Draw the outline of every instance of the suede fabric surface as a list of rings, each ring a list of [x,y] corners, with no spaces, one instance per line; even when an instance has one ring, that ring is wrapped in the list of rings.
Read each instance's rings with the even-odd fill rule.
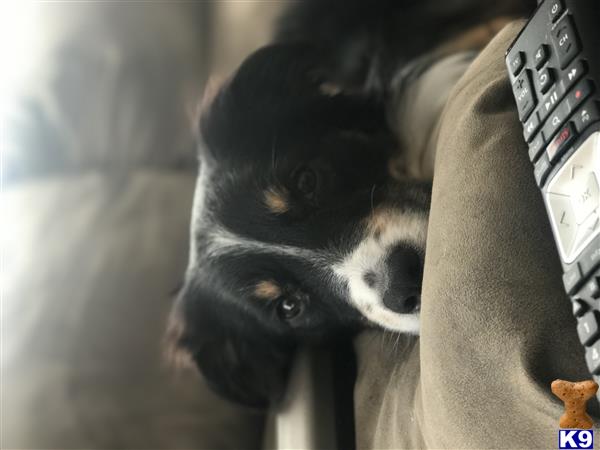
[[[49,177],[6,190],[3,194],[3,210],[15,220],[3,236],[4,262],[2,312],[2,449],[226,449],[259,448],[262,440],[263,416],[235,407],[212,393],[195,371],[174,372],[162,357],[161,344],[174,289],[179,283],[187,261],[189,221],[195,176],[186,173],[141,169],[120,180],[96,171],[70,177]]]
[[[486,47],[457,84],[441,117],[425,265],[420,339],[372,333],[361,336],[356,342],[359,358],[358,380],[355,391],[358,448],[557,448],[558,421],[563,410],[562,403],[550,392],[550,382],[556,378],[579,380],[590,378],[585,366],[583,351],[579,344],[569,302],[563,291],[560,265],[542,199],[534,180],[504,63],[505,51],[524,24],[519,21],[509,25]],[[597,414],[595,399],[592,410]]]
[[[236,407],[214,395],[195,371],[174,373],[162,359],[162,340],[174,290],[181,282],[188,258],[190,213],[197,165],[192,114],[208,72],[214,69],[213,47],[218,45],[220,58],[234,60],[258,45],[257,36],[244,30],[265,30],[266,4],[257,15],[248,4],[244,27],[231,28],[235,6],[223,2],[53,2],[36,5],[30,29],[27,14],[15,14],[37,48],[23,54],[32,71],[19,80],[19,89],[9,89],[3,122],[2,262],[1,335],[1,410],[0,449],[225,449],[258,448],[262,445],[263,415]],[[230,44],[243,39],[245,47]]]

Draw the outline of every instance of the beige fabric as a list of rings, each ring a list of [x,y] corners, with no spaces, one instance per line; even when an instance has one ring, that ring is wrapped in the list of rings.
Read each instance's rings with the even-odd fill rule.
[[[401,151],[398,157],[402,172],[399,177],[408,177],[412,179],[431,180],[433,176],[435,154],[437,141],[439,116],[444,108],[451,90],[475,57],[476,52],[460,52],[443,58],[433,64],[413,82],[409,82],[401,88],[395,89],[395,98],[392,102],[393,106],[388,113],[399,137]],[[403,117],[401,121],[394,121],[395,117]],[[400,76],[399,83],[403,82]]]
[[[160,344],[174,288],[180,283],[187,262],[189,223],[196,164],[193,115],[207,73],[214,68],[226,70],[265,39],[266,22],[283,4],[251,2],[239,8],[227,2],[157,2],[49,2],[11,9],[18,54],[8,72],[23,70],[10,86],[3,114],[2,272],[1,357],[2,374],[0,447],[10,449],[194,449],[259,448],[262,438],[263,416],[234,407],[213,395],[194,372],[174,376],[162,362]],[[244,27],[233,26],[243,19]]]
[[[211,393],[195,372],[174,374],[161,359],[161,343],[167,315],[171,307],[171,292],[179,284],[187,259],[189,221],[195,178],[181,173],[140,169],[126,178],[118,180],[96,172],[72,177],[51,177],[35,182],[31,181],[3,193],[3,213],[12,220],[4,229],[2,247],[4,261],[2,311],[2,434],[0,447],[10,449],[222,449],[259,448],[264,420],[260,415],[234,407]]]
[[[357,439],[359,448],[556,448],[558,423],[563,405],[550,393],[550,382],[557,377],[573,380],[589,378],[577,339],[569,302],[562,290],[560,266],[541,197],[535,184],[503,61],[505,51],[524,23],[518,22],[506,27],[477,58],[454,89],[441,121],[425,267],[420,345],[402,337],[393,352],[395,338],[377,333],[362,336],[357,342],[359,357],[359,375],[356,390]]]

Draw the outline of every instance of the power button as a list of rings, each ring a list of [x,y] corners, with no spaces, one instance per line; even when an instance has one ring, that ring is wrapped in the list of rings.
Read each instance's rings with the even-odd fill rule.
[[[550,19],[552,23],[556,22],[561,15],[564,9],[561,0],[552,0],[554,1],[550,2],[549,13]]]

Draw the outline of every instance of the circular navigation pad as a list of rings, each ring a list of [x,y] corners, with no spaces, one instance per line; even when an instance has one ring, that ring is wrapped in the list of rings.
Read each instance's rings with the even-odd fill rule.
[[[547,185],[544,191],[544,196],[561,257],[564,263],[572,263],[585,247],[600,232],[600,192],[598,180],[600,176],[600,132],[596,132],[589,137],[568,160]]]

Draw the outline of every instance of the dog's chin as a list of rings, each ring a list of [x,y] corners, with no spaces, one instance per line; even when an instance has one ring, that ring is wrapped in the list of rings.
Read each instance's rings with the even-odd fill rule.
[[[420,313],[416,312],[408,314],[402,314],[394,312],[380,305],[369,305],[369,307],[363,308],[359,308],[366,319],[373,324],[390,331],[398,332],[415,335],[418,335],[420,330]]]

